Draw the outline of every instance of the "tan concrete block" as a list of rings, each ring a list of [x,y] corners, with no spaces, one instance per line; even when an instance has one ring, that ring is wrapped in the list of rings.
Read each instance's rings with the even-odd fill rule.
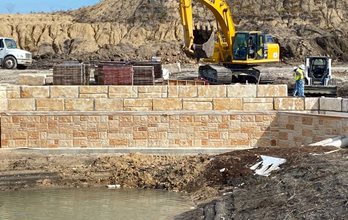
[[[0,90],[0,99],[6,99],[7,97],[7,91],[5,90]]]
[[[341,112],[342,110],[342,98],[320,98],[320,110],[323,111],[336,111]]]
[[[177,86],[168,86],[168,97],[172,98],[177,97],[179,97],[179,87]]]
[[[343,99],[342,102],[342,111],[344,112],[348,112],[348,99]]]
[[[151,107],[152,109],[153,101],[152,99],[151,99],[124,99],[124,107]]]
[[[213,106],[212,102],[198,102],[188,101],[184,101],[183,104],[183,110],[213,110]]]
[[[36,99],[36,110],[39,111],[64,111],[64,99]]]
[[[65,102],[65,110],[68,111],[93,111],[94,109],[94,100],[92,99],[66,99]]]
[[[258,85],[257,88],[257,97],[286,97],[288,96],[287,85]]]
[[[7,98],[10,99],[15,99],[20,98],[20,86],[8,86],[7,89]]]
[[[7,111],[8,109],[8,100],[3,98],[0,98],[0,111]]]
[[[273,98],[243,98],[243,102],[246,103],[273,103]]]
[[[45,84],[46,74],[19,74],[17,80],[17,85],[21,85],[38,86],[43,86]]]
[[[182,110],[182,99],[176,98],[168,98],[164,99],[153,99],[153,110],[156,111],[174,110]]]
[[[216,99],[213,99],[213,102],[214,110],[242,110],[243,108],[243,103],[241,98],[220,98]]]
[[[305,98],[305,110],[319,110],[319,98]]]
[[[275,110],[295,110],[300,111],[304,110],[304,99],[302,98],[275,98],[274,103],[275,103],[274,106]]]
[[[136,86],[109,86],[109,98],[134,98],[138,97],[138,90]]]
[[[48,98],[50,95],[49,91],[49,87],[41,86],[23,86],[22,85],[20,94],[21,98]]]
[[[251,98],[256,97],[257,93],[257,86],[255,85],[231,85],[227,86],[227,97],[236,98],[243,97],[241,98],[249,97]]]
[[[138,97],[141,98],[164,98],[168,97],[167,90],[167,86],[138,86]]]
[[[8,110],[11,111],[35,111],[35,99],[8,99]]]
[[[227,90],[225,85],[210,85],[208,86],[197,86],[198,90],[198,97],[213,98],[223,98],[227,97]]]
[[[194,85],[190,86],[168,86],[168,97],[174,97],[189,98],[193,98],[198,97],[198,90],[197,86],[193,86]]]
[[[271,103],[244,103],[243,106],[243,110],[248,111],[261,111],[270,110],[274,110],[274,107],[273,102]]]
[[[109,96],[106,94],[80,94],[80,98],[97,98],[95,99],[102,98],[106,98]]]
[[[95,99],[95,110],[98,111],[122,111],[123,109],[123,100],[121,99],[108,99],[102,98],[100,99]]]
[[[51,86],[50,89],[51,94],[51,98],[78,98],[79,96],[79,87],[77,86]]]
[[[108,86],[81,86],[79,88],[80,92],[80,96],[82,94],[107,94],[108,92]]]

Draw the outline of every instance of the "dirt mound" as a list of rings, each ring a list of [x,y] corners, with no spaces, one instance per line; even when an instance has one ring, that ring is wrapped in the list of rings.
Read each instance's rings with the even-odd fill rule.
[[[2,21],[2,27],[0,35],[11,36],[18,40],[20,46],[33,52],[37,58],[48,59],[53,56],[60,58],[73,58],[78,57],[83,60],[94,59],[115,59],[121,56],[126,58],[145,59],[160,54],[165,61],[172,62],[189,62],[187,58],[181,51],[183,40],[182,28],[178,8],[179,1],[175,0],[161,1],[151,1],[137,0],[133,1],[109,0],[104,0],[94,6],[82,8],[74,11],[52,14],[10,15],[0,15]],[[333,0],[322,0],[305,2],[292,0],[281,1],[265,0],[234,0],[229,2],[232,8],[234,20],[238,30],[262,30],[272,34],[278,39],[282,49],[282,59],[287,60],[302,60],[305,55],[330,55],[337,60],[348,61],[348,28],[346,24],[348,20],[348,0],[337,1]],[[207,10],[197,3],[194,8],[196,21],[203,23],[207,22],[214,24],[214,20]]]

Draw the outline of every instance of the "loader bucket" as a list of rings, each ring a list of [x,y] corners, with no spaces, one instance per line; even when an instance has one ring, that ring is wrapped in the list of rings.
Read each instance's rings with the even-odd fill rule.
[[[209,28],[202,29],[198,29],[196,28],[193,32],[194,37],[194,41],[193,48],[195,58],[199,59],[202,58],[208,58],[213,56],[215,43],[215,37],[213,29],[209,30],[207,29]]]

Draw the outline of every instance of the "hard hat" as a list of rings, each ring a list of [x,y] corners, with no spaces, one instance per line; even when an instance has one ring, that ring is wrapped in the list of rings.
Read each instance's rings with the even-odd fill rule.
[[[301,64],[299,67],[300,69],[305,70],[305,65]]]

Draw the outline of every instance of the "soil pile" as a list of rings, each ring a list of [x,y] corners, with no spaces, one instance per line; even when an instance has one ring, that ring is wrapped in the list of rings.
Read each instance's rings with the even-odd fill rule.
[[[111,60],[120,58],[137,59],[149,59],[153,56],[161,56],[164,61],[171,62],[189,62],[188,58],[182,52],[183,37],[178,8],[179,1],[175,0],[162,1],[158,0],[152,1],[136,0],[132,1],[110,0],[104,0],[94,6],[84,8],[74,11],[51,14],[7,15],[0,15],[2,26],[0,35],[11,36],[17,39],[20,46],[33,52],[37,58],[48,59],[56,58],[71,59],[98,59]],[[300,1],[292,0],[235,0],[229,1],[238,30],[261,30],[273,34],[278,40],[282,48],[282,56],[285,61],[289,59],[302,60],[305,55],[332,55],[336,60],[348,61],[348,28],[346,24],[348,20],[348,0],[339,1],[335,0]],[[195,13],[195,20],[201,23],[215,23],[213,18],[205,8],[196,2],[194,9]]]
[[[329,154],[323,154],[332,150],[331,148],[323,148],[303,147],[301,148],[263,148],[241,151],[236,151],[220,155],[176,156],[132,154],[124,155],[64,155],[50,156],[27,154],[17,154],[0,152],[0,190],[17,189],[36,187],[82,187],[103,186],[111,184],[119,184],[123,187],[140,188],[165,189],[186,192],[197,202],[208,201],[208,203],[202,204],[196,209],[178,216],[177,219],[297,219],[301,218],[312,219],[337,219],[348,214],[348,150],[343,150]],[[265,155],[286,158],[287,161],[278,172],[273,172],[270,177],[255,176],[249,168],[258,161],[259,155]]]

